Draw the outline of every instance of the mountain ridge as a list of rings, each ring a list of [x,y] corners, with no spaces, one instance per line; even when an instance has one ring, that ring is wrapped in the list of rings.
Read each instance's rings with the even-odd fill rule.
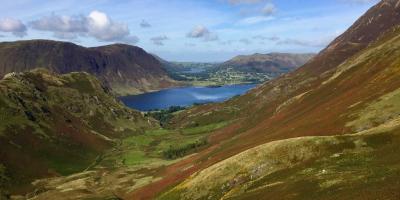
[[[225,68],[230,67],[236,69],[240,71],[252,71],[262,73],[279,73],[283,74],[293,70],[305,64],[308,60],[312,58],[316,54],[306,54],[282,53],[272,52],[274,53],[263,54],[257,53],[250,55],[240,55],[233,58],[221,64],[220,64],[219,68]]]
[[[64,42],[48,40],[25,40],[27,41],[7,42],[0,43],[0,77],[11,72],[19,72],[28,71],[35,68],[45,68],[58,73],[66,73],[80,71],[84,71],[96,76],[105,84],[112,88],[118,95],[134,94],[161,89],[167,87],[179,85],[179,83],[171,79],[163,68],[160,62],[141,48],[134,46],[123,44],[115,44],[97,47],[83,47],[70,42]]]

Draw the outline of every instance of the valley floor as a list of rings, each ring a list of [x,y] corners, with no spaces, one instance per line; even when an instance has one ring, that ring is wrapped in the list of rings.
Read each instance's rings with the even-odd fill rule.
[[[30,199],[116,199],[126,197],[136,189],[161,179],[163,174],[167,166],[188,158],[192,156],[192,154],[209,146],[206,138],[208,134],[214,130],[221,128],[228,124],[227,122],[222,122],[203,126],[175,130],[163,129],[148,130],[143,134],[128,137],[120,141],[116,147],[99,157],[95,163],[83,172],[63,177],[58,177],[38,180],[33,183],[36,190],[26,196]]]
[[[249,150],[218,163],[195,174],[174,188],[161,194],[158,199],[263,199],[267,196],[276,199],[331,199],[393,199],[400,196],[400,182],[398,178],[400,174],[399,146],[400,140],[400,119],[395,119],[383,125],[355,134],[337,136],[313,137],[304,137],[271,142]],[[34,183],[37,189],[34,193],[30,194],[29,199],[39,200],[44,199],[138,199],[140,197],[128,195],[143,186],[161,181],[165,174],[178,173],[189,172],[198,169],[194,161],[196,156],[195,151],[207,151],[208,144],[195,145],[212,131],[223,127],[227,123],[218,123],[213,125],[179,130],[169,130],[163,129],[148,131],[143,135],[133,136],[125,139],[115,148],[107,153],[91,168],[83,172],[69,176],[38,180]],[[164,153],[172,150],[182,149],[182,153],[173,158]]]

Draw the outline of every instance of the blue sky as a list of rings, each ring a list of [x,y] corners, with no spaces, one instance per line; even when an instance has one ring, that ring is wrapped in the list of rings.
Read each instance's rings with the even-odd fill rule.
[[[369,8],[375,4],[378,0],[124,0],[65,0],[61,1],[47,0],[14,0],[2,2],[0,9],[0,41],[8,41],[34,39],[47,39],[69,41],[85,46],[97,46],[114,43],[127,43],[139,46],[168,60],[181,61],[223,61],[240,54],[246,54],[276,52],[317,52],[324,47],[333,39],[344,31]]]

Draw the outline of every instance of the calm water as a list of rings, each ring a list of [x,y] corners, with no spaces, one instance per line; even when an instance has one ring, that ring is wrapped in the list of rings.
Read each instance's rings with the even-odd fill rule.
[[[243,94],[257,85],[255,84],[246,84],[242,85],[230,85],[219,87],[191,87],[177,88],[162,90],[157,92],[147,93],[139,95],[127,96],[120,98],[127,106],[138,110],[145,111],[156,109],[165,109],[171,106],[189,106],[195,103],[200,103],[221,102],[226,100],[234,96]]]

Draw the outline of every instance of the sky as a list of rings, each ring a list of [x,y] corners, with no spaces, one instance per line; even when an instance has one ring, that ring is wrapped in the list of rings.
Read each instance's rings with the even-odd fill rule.
[[[336,37],[342,33],[379,0],[64,0],[60,1],[52,0],[0,0],[0,41],[9,41],[39,39],[48,39],[72,42],[87,47],[99,46],[115,43],[124,43],[138,46],[169,61],[215,62],[224,61],[238,55],[245,55],[257,53],[283,52],[294,53],[316,53],[325,47]]]

